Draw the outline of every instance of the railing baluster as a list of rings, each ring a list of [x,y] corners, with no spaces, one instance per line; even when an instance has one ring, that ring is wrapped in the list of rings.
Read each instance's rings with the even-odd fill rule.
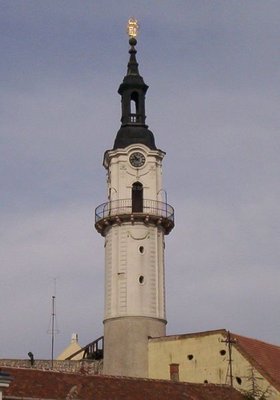
[[[111,215],[124,214],[132,214],[132,199],[120,199],[109,202],[104,203],[98,206],[95,211],[95,221],[96,223],[101,220],[107,218]],[[173,222],[174,222],[174,211],[173,207],[166,203],[154,200],[144,199],[143,204],[143,214],[148,214],[166,218]],[[140,212],[135,214],[141,214]]]

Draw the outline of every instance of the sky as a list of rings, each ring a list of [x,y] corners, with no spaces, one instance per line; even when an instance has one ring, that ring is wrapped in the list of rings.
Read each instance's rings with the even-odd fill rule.
[[[167,152],[163,167],[164,187],[168,194],[168,201],[175,209],[175,228],[166,238],[166,291],[168,334],[190,333],[221,328],[279,345],[280,264],[280,136],[279,98],[280,88],[279,48],[280,26],[280,2],[253,0],[128,0],[0,0],[0,47],[1,51],[0,134],[1,141],[0,178],[1,195],[0,214],[1,277],[0,282],[0,358],[26,358],[30,350],[37,359],[51,357],[51,302],[54,295],[56,320],[55,356],[69,344],[72,333],[78,333],[82,347],[103,334],[104,240],[94,229],[94,208],[106,201],[106,175],[102,163],[104,151],[111,148],[120,125],[120,97],[116,91],[126,72],[129,47],[126,26],[129,17],[136,16],[140,25],[137,52],[140,72],[149,87],[146,98],[147,123],[155,136],[157,147]]]

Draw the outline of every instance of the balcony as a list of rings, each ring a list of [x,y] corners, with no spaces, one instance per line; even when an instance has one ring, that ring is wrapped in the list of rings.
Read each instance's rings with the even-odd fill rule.
[[[98,232],[104,236],[107,227],[114,224],[120,224],[124,222],[130,222],[133,224],[136,222],[143,222],[147,225],[151,223],[162,227],[166,235],[174,228],[174,211],[173,207],[166,203],[154,200],[143,199],[140,203],[132,202],[132,199],[122,199],[100,204],[95,211],[95,226]]]

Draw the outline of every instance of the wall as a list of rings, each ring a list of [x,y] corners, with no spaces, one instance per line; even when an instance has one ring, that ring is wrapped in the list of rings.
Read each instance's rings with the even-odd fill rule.
[[[51,370],[68,373],[79,373],[79,372],[91,375],[102,374],[102,366],[103,364],[101,360],[81,360],[77,361],[69,360],[54,360],[52,369],[50,360],[35,360],[34,364],[35,365],[31,366],[30,360],[3,359],[0,359],[0,367],[24,368],[28,368],[44,370]]]
[[[229,361],[228,346],[224,343],[225,337],[220,333],[201,334],[173,336],[162,338],[149,339],[149,378],[158,379],[170,379],[169,365],[173,363],[179,364],[179,380],[188,382],[201,383],[230,384],[229,372]],[[273,389],[266,379],[254,370],[252,371],[252,366],[237,349],[232,346],[232,357],[233,385],[237,390],[244,391],[252,390],[252,372],[255,376],[255,381],[258,388],[264,391],[268,388],[269,396],[268,398],[272,400],[280,400],[280,393]]]

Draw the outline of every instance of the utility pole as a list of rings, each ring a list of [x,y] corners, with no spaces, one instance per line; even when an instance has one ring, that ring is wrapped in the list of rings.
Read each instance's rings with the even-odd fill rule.
[[[222,342],[227,344],[228,345],[229,353],[229,358],[228,360],[229,366],[228,370],[229,368],[230,386],[234,387],[233,386],[233,375],[232,366],[233,362],[232,355],[232,344],[236,343],[236,339],[234,338],[232,338],[230,331],[229,332],[228,330],[226,339],[221,341]],[[227,381],[228,373],[227,371],[226,381]]]

